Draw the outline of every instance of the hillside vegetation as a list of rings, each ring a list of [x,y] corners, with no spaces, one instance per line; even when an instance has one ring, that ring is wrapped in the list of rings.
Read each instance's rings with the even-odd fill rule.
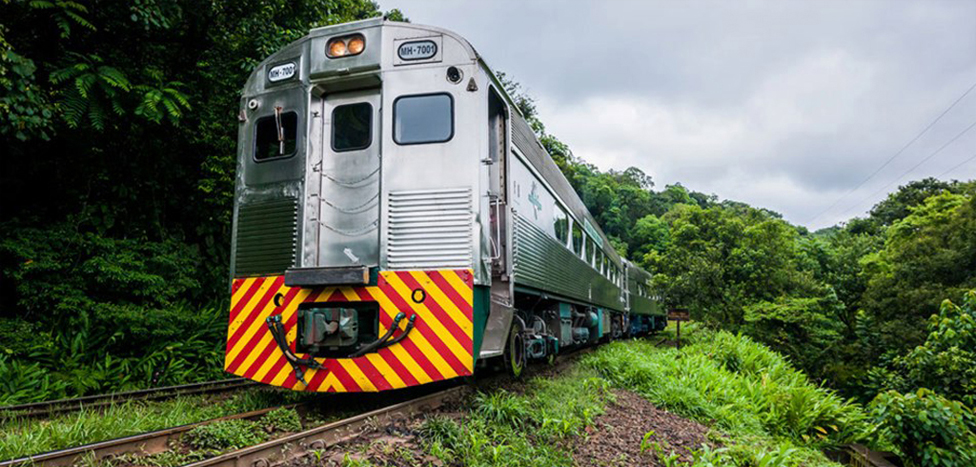
[[[15,0],[5,3],[0,35],[0,195],[5,200],[0,220],[0,405],[217,378],[223,346],[239,89],[256,62],[314,27],[376,16],[380,6],[364,0],[100,3]],[[578,157],[538,120],[533,102],[512,79],[503,77],[523,114],[619,251],[653,272],[655,290],[669,306],[687,307],[704,327],[744,335],[786,356],[788,363],[841,396],[869,406],[892,441],[914,465],[965,465],[973,459],[976,350],[973,319],[976,283],[976,182],[923,179],[901,186],[864,216],[815,233],[788,223],[775,212],[691,190],[677,183],[657,188],[651,176],[636,168],[602,171]],[[653,167],[655,154],[647,154],[647,167]],[[757,421],[756,429],[774,430]]]

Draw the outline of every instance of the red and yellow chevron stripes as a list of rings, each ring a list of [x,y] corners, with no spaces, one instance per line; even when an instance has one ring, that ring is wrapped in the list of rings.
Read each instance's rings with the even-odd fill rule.
[[[231,307],[225,359],[225,371],[268,384],[297,390],[331,392],[365,392],[402,388],[472,374],[474,365],[473,338],[473,270],[408,271],[386,271],[379,274],[376,286],[353,286],[310,288],[286,287],[283,276],[245,278],[233,280]],[[318,359],[327,370],[308,369],[305,374],[307,387],[297,380],[292,369],[275,343],[265,321],[272,314],[280,314],[287,330],[287,339],[294,353],[297,334],[297,310],[303,302],[356,302],[367,301],[379,303],[379,335],[386,332],[398,312],[403,311],[407,316],[416,315],[415,327],[404,341],[358,358]],[[406,327],[407,319],[400,322],[401,331]],[[418,304],[413,298],[424,298]],[[425,294],[415,293],[419,288]]]

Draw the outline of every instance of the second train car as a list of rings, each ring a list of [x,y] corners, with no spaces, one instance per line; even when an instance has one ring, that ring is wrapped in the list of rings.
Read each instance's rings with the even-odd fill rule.
[[[494,360],[518,375],[529,361],[550,359],[564,350],[618,337],[662,329],[667,321],[649,286],[649,274],[617,254],[608,239],[541,144],[490,68],[465,39],[444,29],[376,19],[319,28],[267,58],[252,72],[241,97],[231,265],[231,307],[226,346],[225,371],[266,384],[307,391],[352,392],[388,390],[470,375],[478,367]]]

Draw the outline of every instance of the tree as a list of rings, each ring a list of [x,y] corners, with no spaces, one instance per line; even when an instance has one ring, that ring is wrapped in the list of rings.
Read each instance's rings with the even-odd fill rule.
[[[930,177],[921,180],[913,181],[899,188],[873,207],[870,212],[870,218],[885,226],[889,226],[897,221],[906,217],[910,214],[912,208],[920,205],[929,197],[940,194],[944,191],[957,192],[956,184],[942,181]]]
[[[959,296],[966,291],[976,287],[976,196],[971,188],[966,194],[954,194],[946,191],[928,198],[920,205],[910,208],[910,214],[887,229],[881,251],[864,256],[861,262],[868,280],[863,299],[864,310],[876,324],[879,339],[875,353],[893,352],[899,354],[923,342],[926,336],[920,324],[937,311],[943,296]]]
[[[261,60],[316,27],[381,15],[375,2],[361,0],[97,2],[5,0],[0,41],[0,194],[5,200],[0,219],[0,342],[13,342],[7,332],[24,332],[21,323],[31,322],[30,333],[45,337],[42,348],[32,350],[51,357],[38,372],[50,372],[53,378],[100,380],[71,386],[71,395],[123,385],[143,387],[155,380],[178,383],[182,371],[201,366],[212,370],[187,373],[189,377],[214,377],[220,366],[200,357],[218,355],[226,321],[220,319],[227,284],[237,142],[239,98],[243,83]],[[180,360],[171,349],[186,349],[196,333],[207,333],[199,349]],[[394,19],[405,20],[400,12],[391,12]]]
[[[927,329],[929,333],[924,344],[917,347],[904,356],[895,360],[895,368],[902,373],[909,388],[926,387],[951,398],[960,400],[971,407],[976,405],[976,290],[971,290],[963,296],[961,307],[948,300],[943,301],[939,313],[930,317]]]

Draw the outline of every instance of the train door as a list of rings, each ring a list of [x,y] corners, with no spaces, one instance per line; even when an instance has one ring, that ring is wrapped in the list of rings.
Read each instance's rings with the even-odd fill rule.
[[[507,262],[508,239],[506,222],[507,200],[507,166],[508,144],[508,125],[506,108],[503,99],[491,88],[489,94],[489,115],[488,121],[489,139],[488,158],[486,162],[489,166],[488,175],[488,190],[490,205],[492,276],[507,276]]]
[[[380,154],[381,102],[379,89],[325,95],[322,104],[322,157],[319,178],[319,226],[317,267],[363,266],[372,267],[378,265],[380,176]]]
[[[509,149],[508,132],[508,114],[504,100],[490,87],[488,97],[488,157],[483,161],[487,166],[487,188],[489,215],[489,232],[492,278],[491,287],[490,310],[479,355],[481,359],[500,356],[506,353],[514,334],[513,325],[515,312],[513,299],[514,283],[511,279],[511,252],[509,247],[511,238],[507,199],[507,170]]]

